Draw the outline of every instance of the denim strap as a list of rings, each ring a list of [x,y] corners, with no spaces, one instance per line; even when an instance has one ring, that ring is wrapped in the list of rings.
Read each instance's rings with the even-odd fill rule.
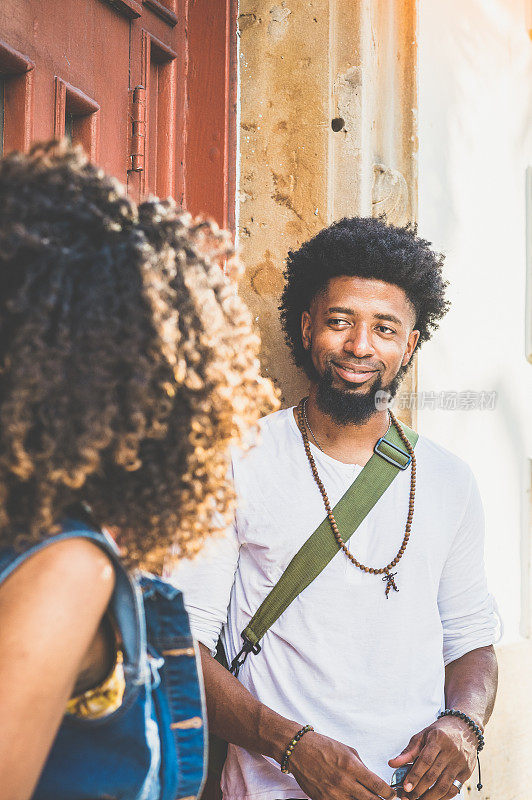
[[[161,684],[153,693],[158,715],[162,723],[160,728],[162,749],[162,788],[161,800],[195,800],[204,785],[207,738],[205,731],[205,705],[199,658],[191,633],[187,614],[185,610],[181,592],[173,586],[153,576],[143,575],[140,580],[144,601],[148,638],[148,648],[154,658],[162,657],[165,663],[159,670]]]

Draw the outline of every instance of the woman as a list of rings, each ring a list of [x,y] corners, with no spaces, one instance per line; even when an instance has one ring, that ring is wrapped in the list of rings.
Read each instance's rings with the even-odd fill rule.
[[[12,154],[0,161],[0,710],[0,799],[10,800],[112,797],[151,800],[181,796],[198,790],[198,741],[186,740],[187,732],[201,729],[201,718],[183,719],[201,696],[190,665],[190,638],[179,594],[154,578],[143,577],[144,603],[139,593],[139,566],[158,571],[169,551],[175,557],[194,555],[207,535],[222,527],[231,514],[233,495],[226,480],[229,444],[241,441],[245,431],[276,404],[271,385],[258,375],[258,340],[251,332],[249,314],[218,266],[230,249],[228,237],[211,225],[177,213],[172,203],[152,199],[136,208],[116,182],[88,163],[81,151],[56,143],[35,146],[28,156]],[[144,604],[147,611],[148,647],[145,638]],[[177,759],[182,747],[187,758]]]

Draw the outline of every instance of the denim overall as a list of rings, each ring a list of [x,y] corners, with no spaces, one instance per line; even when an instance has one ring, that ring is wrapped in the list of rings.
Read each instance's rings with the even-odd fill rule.
[[[63,531],[21,551],[0,550],[0,584],[28,558],[53,542],[76,537],[90,540],[107,553],[115,568],[116,584],[110,608],[122,639],[125,690],[122,706],[107,716],[99,719],[84,719],[68,715],[64,718],[31,800],[194,800],[203,786],[206,749],[204,698],[197,656],[180,590],[150,575],[142,575],[138,580],[128,574],[122,565],[113,541],[105,534],[91,529],[84,523],[68,519],[63,525]]]

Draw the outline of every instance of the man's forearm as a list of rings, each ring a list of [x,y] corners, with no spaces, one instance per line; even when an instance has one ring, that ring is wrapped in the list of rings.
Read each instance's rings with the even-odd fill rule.
[[[447,665],[445,672],[445,689],[446,707],[461,710],[484,728],[491,715],[496,697],[498,676],[497,659],[492,646],[479,648],[468,653]]]
[[[224,740],[249,750],[269,756],[280,762],[287,745],[295,734],[301,727],[301,723],[286,719],[258,701],[242,686],[240,682],[212,657],[209,651],[204,645],[200,644],[200,649],[205,687],[209,730]]]

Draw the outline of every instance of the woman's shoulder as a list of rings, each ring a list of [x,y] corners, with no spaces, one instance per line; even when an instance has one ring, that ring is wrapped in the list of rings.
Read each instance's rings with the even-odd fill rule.
[[[27,605],[30,594],[36,596],[41,604],[42,611],[46,606],[57,607],[57,598],[62,597],[71,608],[77,605],[77,598],[90,594],[91,598],[90,606],[94,605],[96,609],[106,608],[112,596],[115,584],[115,570],[108,553],[91,538],[52,536],[44,547],[36,547],[28,549],[21,553],[11,550],[0,570],[0,591],[5,601],[9,595],[12,603],[18,606]],[[64,614],[68,617],[68,606]]]
[[[69,569],[62,573],[65,579],[69,575],[77,576],[81,579],[85,576],[99,575],[102,569],[111,569],[111,563],[119,561],[118,550],[110,536],[76,520],[66,520],[59,531],[51,535],[45,536],[37,540],[21,539],[17,546],[10,545],[5,547],[0,546],[0,584],[24,564],[37,558],[38,562],[48,569],[62,572],[68,563]]]

